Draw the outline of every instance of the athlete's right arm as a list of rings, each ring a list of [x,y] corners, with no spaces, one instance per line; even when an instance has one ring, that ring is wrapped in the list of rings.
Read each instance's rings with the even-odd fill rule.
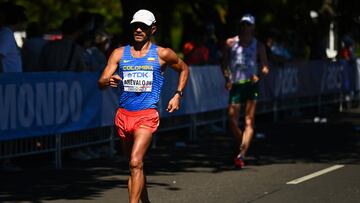
[[[108,62],[98,81],[98,85],[100,89],[103,89],[107,87],[107,86],[116,87],[117,87],[121,79],[119,75],[115,74],[114,74],[118,67],[120,61],[122,57],[124,49],[124,47],[121,47],[114,50],[109,58]]]

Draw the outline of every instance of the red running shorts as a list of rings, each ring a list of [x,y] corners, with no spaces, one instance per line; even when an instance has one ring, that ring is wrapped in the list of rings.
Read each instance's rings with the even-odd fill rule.
[[[129,141],[133,140],[133,134],[136,130],[140,128],[144,128],[148,129],[153,133],[156,131],[159,125],[159,114],[157,110],[155,109],[150,109],[135,111],[129,111],[122,108],[119,108],[116,113],[115,120],[115,125],[118,133],[120,137],[124,140]]]

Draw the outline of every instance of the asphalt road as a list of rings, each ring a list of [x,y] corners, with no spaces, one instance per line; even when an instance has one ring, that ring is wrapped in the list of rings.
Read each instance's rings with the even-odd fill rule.
[[[274,123],[266,115],[257,117],[256,132],[264,135],[255,138],[248,155],[246,168],[242,170],[234,168],[232,162],[236,147],[230,135],[221,132],[213,131],[211,127],[201,127],[198,139],[194,141],[185,140],[187,131],[170,132],[159,134],[157,147],[149,150],[145,163],[145,170],[147,174],[150,200],[154,203],[239,203],[247,202],[258,203],[298,203],[320,203],[324,202],[345,203],[359,202],[360,198],[360,109],[352,109],[348,112],[323,114],[327,118],[327,123],[314,123],[313,116],[304,115],[295,118],[286,116],[288,112],[284,113],[283,117],[278,123]],[[19,165],[24,169],[18,172],[0,172],[0,202],[104,202],[108,203],[117,202],[128,202],[127,185],[128,170],[126,162],[120,153],[113,159],[102,159],[86,161],[76,161],[65,157],[63,170],[55,170],[49,163],[52,157],[40,156],[30,156],[15,161]],[[177,141],[185,141],[186,146],[175,147]],[[288,184],[295,180],[296,184]]]

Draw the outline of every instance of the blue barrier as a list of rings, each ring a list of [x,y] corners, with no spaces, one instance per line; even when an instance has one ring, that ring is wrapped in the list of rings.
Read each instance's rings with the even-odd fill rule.
[[[50,72],[52,73],[21,73],[1,74],[0,77],[0,128],[1,132],[0,136],[0,140],[4,140],[50,134],[74,131],[82,129],[97,127],[101,125],[99,117],[101,110],[101,92],[97,90],[97,82],[98,75],[94,73],[70,73],[66,72],[58,73]]]
[[[0,140],[6,140],[67,132],[113,125],[113,120],[117,105],[117,89],[108,89],[101,92],[97,87],[98,73],[88,72],[81,73],[59,72],[47,72],[45,73],[18,73],[0,74]],[[260,81],[260,93],[259,102],[289,99],[294,98],[309,97],[324,94],[329,94],[352,90],[356,88],[358,74],[355,65],[344,63],[343,64],[323,61],[313,61],[300,63],[287,64],[283,67],[272,67],[269,75]],[[167,113],[165,109],[169,100],[173,95],[177,86],[178,76],[175,71],[168,69],[165,76],[166,78],[159,104],[159,111],[162,118],[187,114],[193,114],[226,108],[228,93],[224,87],[224,80],[219,66],[191,66],[190,71],[190,76],[182,102],[181,110],[173,114]]]

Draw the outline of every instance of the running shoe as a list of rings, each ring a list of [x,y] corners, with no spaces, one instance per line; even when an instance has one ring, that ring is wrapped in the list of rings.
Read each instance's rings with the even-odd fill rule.
[[[234,163],[237,168],[243,169],[245,166],[244,160],[242,156],[236,156],[234,160]]]

